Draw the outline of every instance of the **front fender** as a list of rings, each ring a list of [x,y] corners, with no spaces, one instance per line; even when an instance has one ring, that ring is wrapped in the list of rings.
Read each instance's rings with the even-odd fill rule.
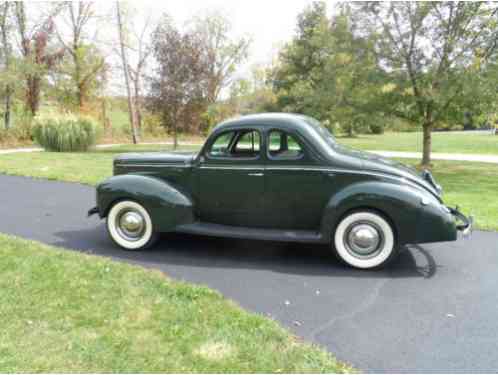
[[[324,239],[331,240],[336,226],[344,215],[348,212],[357,209],[372,209],[378,211],[386,216],[390,220],[396,231],[397,239],[399,244],[413,243],[417,243],[417,237],[416,226],[422,209],[421,204],[421,195],[415,190],[407,186],[381,181],[371,181],[369,182],[360,182],[350,185],[333,195],[326,206],[323,215],[321,225],[321,232]]]
[[[162,232],[172,231],[179,225],[186,224],[194,222],[194,207],[192,199],[186,194],[182,192],[166,181],[154,177],[139,175],[127,174],[110,177],[97,186],[97,204],[100,217],[106,217],[110,209],[115,202],[127,199],[133,200],[143,205],[149,213],[151,217],[155,231]]]

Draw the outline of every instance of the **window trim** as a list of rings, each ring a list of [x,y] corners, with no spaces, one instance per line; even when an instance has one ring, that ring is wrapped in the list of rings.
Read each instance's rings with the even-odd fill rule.
[[[204,155],[208,159],[212,160],[235,161],[237,160],[242,161],[247,161],[262,160],[263,136],[261,130],[255,127],[246,127],[248,128],[232,129],[228,129],[225,131],[219,133],[209,145]],[[241,137],[240,133],[245,132],[255,131],[258,133],[260,141],[259,147],[259,151],[257,155],[253,157],[244,157],[222,156],[214,156],[209,153],[213,145],[220,136],[227,133],[233,132],[235,133],[230,142],[228,146],[229,150],[233,150],[232,149]]]
[[[255,131],[251,129],[247,129],[247,131],[243,130],[237,132],[235,139],[234,139],[232,147],[233,151],[236,151],[236,148],[241,138],[250,133],[252,133]],[[258,154],[261,154],[262,143],[261,136],[261,135],[258,131],[259,141],[259,148],[257,151]],[[253,140],[253,146],[257,144],[255,143],[254,142],[254,138]],[[252,150],[255,152],[256,152],[254,149]]]
[[[297,161],[301,160],[305,158],[306,149],[302,142],[296,134],[282,129],[276,128],[271,128],[267,130],[266,141],[266,153],[268,160],[275,161]],[[286,157],[272,156],[270,152],[270,134],[274,131],[287,134],[287,135],[292,137],[298,144],[301,148],[301,155],[297,157]]]

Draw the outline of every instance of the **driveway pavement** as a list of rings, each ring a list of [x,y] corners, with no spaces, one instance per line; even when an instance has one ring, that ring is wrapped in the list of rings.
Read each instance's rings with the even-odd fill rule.
[[[331,351],[340,359],[368,372],[495,372],[498,366],[498,233],[475,232],[473,238],[456,242],[414,247],[405,250],[393,265],[382,271],[359,271],[340,266],[326,247],[173,235],[165,236],[156,248],[143,252],[125,252],[114,247],[106,235],[103,222],[94,217],[86,219],[86,210],[94,205],[94,190],[88,186],[0,175],[0,231],[48,243],[159,269],[175,278],[208,285],[248,309],[274,318],[303,338],[318,343]]]

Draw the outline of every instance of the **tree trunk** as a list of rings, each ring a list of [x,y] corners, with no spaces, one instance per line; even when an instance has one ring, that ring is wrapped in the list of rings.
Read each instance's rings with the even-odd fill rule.
[[[173,124],[173,149],[176,150],[178,146],[177,128],[177,123],[176,118]]]
[[[421,165],[429,167],[431,163],[432,137],[433,119],[433,106],[431,101],[426,108],[424,119],[423,128],[423,155]]]
[[[348,137],[352,137],[350,138],[354,137],[354,124],[353,126],[352,122],[348,128]]]
[[[102,100],[102,121],[103,125],[104,133],[106,137],[110,135],[110,126],[107,116],[107,114],[106,101],[104,97]]]
[[[79,73],[77,73],[77,94],[76,92],[78,109],[80,112],[84,109],[85,103],[84,92],[85,88],[84,88],[82,83],[80,82]]]
[[[139,136],[142,136],[142,115],[141,111],[140,94],[140,89],[138,79],[138,72],[135,74],[137,74],[134,82],[134,98],[136,114],[137,122],[137,128]]]
[[[123,66],[123,72],[125,77],[125,81],[127,93],[129,113],[130,123],[131,125],[132,141],[135,145],[138,141],[138,136],[136,126],[136,116],[130,85],[130,80],[129,76],[127,58],[125,49],[125,45],[123,35],[123,27],[121,17],[121,13],[120,8],[119,1],[116,1],[117,18],[118,24],[118,28],[120,43],[121,55]]]
[[[27,106],[31,113],[33,117],[37,114],[39,108],[40,96],[40,90],[41,78],[36,75],[31,75],[27,80],[26,96]]]
[[[425,122],[423,125],[423,155],[421,164],[424,166],[430,166],[431,161],[432,139],[431,135],[432,129],[432,123],[430,122]]]
[[[5,129],[8,130],[10,129],[11,109],[11,93],[12,95],[11,89],[9,85],[6,86],[5,106],[4,121]]]
[[[2,5],[4,6],[4,11],[2,17],[2,22],[1,26],[2,38],[4,57],[5,70],[9,72],[11,51],[10,49],[7,24],[7,20],[9,7],[10,3],[6,2]],[[11,86],[8,83],[5,87],[5,102],[4,125],[6,130],[10,130],[11,108],[11,98],[13,91]]]
[[[73,57],[73,61],[75,65],[75,74],[76,90],[76,94],[78,109],[81,112],[83,108],[82,88],[81,79],[80,67],[80,63],[78,55],[78,47],[77,43],[73,42],[73,48],[74,52]]]

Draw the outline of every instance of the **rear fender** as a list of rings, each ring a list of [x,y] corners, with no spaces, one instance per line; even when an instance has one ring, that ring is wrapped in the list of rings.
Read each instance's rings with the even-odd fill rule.
[[[151,217],[155,231],[162,232],[172,231],[179,225],[188,224],[194,222],[194,207],[192,199],[186,194],[179,190],[171,184],[158,178],[141,175],[126,174],[111,177],[97,186],[97,204],[100,217],[106,217],[113,204],[122,200],[133,200],[143,205],[149,213]]]
[[[339,222],[348,212],[359,209],[369,209],[374,210],[385,216],[391,223],[396,231],[397,239],[399,244],[413,243],[416,241],[416,226],[421,207],[421,197],[415,190],[406,186],[382,181],[372,181],[368,182],[360,182],[346,187],[332,196],[325,208],[321,224],[321,232],[324,239],[331,241],[336,228]]]

